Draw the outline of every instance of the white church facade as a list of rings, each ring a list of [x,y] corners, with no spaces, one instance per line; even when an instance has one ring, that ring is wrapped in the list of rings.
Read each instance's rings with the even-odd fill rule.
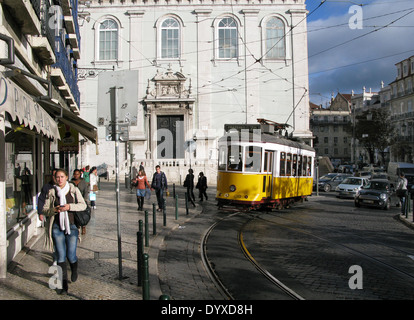
[[[143,161],[148,175],[152,173],[156,164],[160,164],[170,180],[178,183],[182,182],[191,164],[195,172],[203,171],[211,184],[216,180],[217,139],[224,134],[224,124],[255,124],[259,117],[290,125],[289,133],[310,143],[312,136],[309,126],[308,69],[306,10],[305,0],[266,0],[254,2],[247,0],[230,1],[130,0],[81,0],[78,9],[80,21],[82,55],[78,65],[78,77],[81,96],[80,105],[81,117],[98,128],[98,145],[83,142],[81,166],[107,164],[111,175],[114,165],[114,142],[105,140],[108,134],[108,103],[110,86],[117,86],[117,105],[122,114],[120,119],[129,127],[128,143],[121,143],[121,172],[129,172],[131,166],[137,167]],[[106,81],[115,73],[119,80]]]

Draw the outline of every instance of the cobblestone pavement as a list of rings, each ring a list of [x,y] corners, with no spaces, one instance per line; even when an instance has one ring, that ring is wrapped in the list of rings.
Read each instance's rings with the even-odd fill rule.
[[[120,193],[122,254],[122,280],[119,280],[118,247],[116,201],[115,182],[101,182],[101,189],[97,194],[97,209],[93,211],[91,220],[87,227],[87,231],[78,245],[79,277],[75,283],[69,283],[69,295],[57,295],[55,291],[49,288],[49,280],[52,275],[47,273],[52,263],[52,255],[43,246],[44,229],[39,227],[39,235],[34,237],[9,265],[6,279],[0,279],[0,299],[21,300],[31,300],[35,299],[48,300],[142,300],[142,288],[138,286],[137,271],[137,235],[139,220],[144,220],[144,213],[137,210],[136,195],[121,187]],[[178,198],[178,220],[175,219],[175,201],[172,196],[167,198],[167,222],[164,228],[162,213],[157,212],[157,234],[153,235],[152,203],[157,201],[153,192],[150,201],[146,200],[143,208],[149,212],[149,246],[143,249],[149,256],[150,290],[151,299],[158,299],[162,293],[159,285],[158,274],[158,256],[159,248],[163,246],[164,237],[184,223],[200,213],[202,208],[198,203],[196,207],[189,205],[189,214],[186,215],[184,199],[184,188],[177,186],[176,191]],[[70,278],[70,269],[68,265],[68,273]]]
[[[69,295],[57,295],[55,291],[49,288],[49,280],[52,275],[47,273],[52,263],[52,255],[43,248],[43,228],[39,228],[39,235],[33,238],[9,265],[7,277],[0,280],[0,300],[142,300],[142,288],[138,286],[137,275],[137,242],[138,220],[144,220],[144,212],[137,212],[136,195],[121,187],[120,193],[122,252],[122,280],[119,281],[118,248],[115,183],[111,182],[101,182],[101,188],[97,196],[97,209],[93,211],[92,219],[87,227],[87,232],[78,245],[79,277],[76,283],[69,283]],[[162,213],[157,213],[157,235],[152,235],[152,203],[156,201],[155,194],[143,205],[149,212],[149,246],[144,249],[149,256],[150,292],[150,300],[158,300],[161,294],[165,294],[176,300],[224,300],[208,277],[201,262],[200,253],[201,238],[205,231],[218,217],[213,212],[215,188],[208,188],[209,200],[202,203],[197,202],[195,208],[189,204],[189,214],[186,215],[184,200],[184,189],[180,186],[175,189],[178,196],[178,219],[175,218],[175,200],[171,196],[167,198],[167,227],[162,226]],[[412,228],[412,213],[407,217],[399,217]]]

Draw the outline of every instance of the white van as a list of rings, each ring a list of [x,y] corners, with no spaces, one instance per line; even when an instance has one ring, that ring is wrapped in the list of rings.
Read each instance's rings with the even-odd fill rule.
[[[406,175],[410,175],[410,176],[414,175],[414,164],[412,163],[398,162],[391,162],[388,164],[388,168],[387,172],[389,176],[390,181],[396,188],[399,176],[402,171]]]

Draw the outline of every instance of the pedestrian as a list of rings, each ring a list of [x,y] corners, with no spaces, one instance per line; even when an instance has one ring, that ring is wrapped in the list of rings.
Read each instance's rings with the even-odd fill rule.
[[[143,210],[144,201],[144,197],[146,196],[146,187],[150,188],[145,171],[143,170],[139,170],[137,177],[133,180],[133,184],[136,188],[136,192],[138,208],[138,212]]]
[[[404,214],[406,213],[406,204],[407,192],[407,188],[408,182],[403,172],[401,172],[399,176],[399,178],[397,182],[396,193],[396,195],[400,198],[401,208],[401,213]]]
[[[207,183],[207,179],[204,175],[203,172],[200,172],[198,179],[198,181],[196,187],[197,188],[199,189],[199,195],[200,201],[203,201],[203,195],[208,201],[208,197],[206,193],[206,189],[208,188]]]
[[[141,162],[139,168],[139,172],[141,170],[145,171],[144,168],[144,164],[145,163]]]
[[[189,168],[188,173],[186,176],[184,183],[184,187],[188,188],[187,189],[187,193],[189,201],[190,200],[194,207],[195,207],[195,197],[193,192],[194,186],[194,178],[193,169]]]
[[[86,209],[86,204],[78,188],[68,182],[68,175],[66,171],[62,169],[58,169],[55,174],[56,186],[50,189],[44,205],[42,213],[47,217],[46,228],[46,244],[50,250],[54,244],[57,255],[57,265],[61,268],[62,274],[62,288],[57,289],[57,294],[63,294],[68,292],[68,287],[67,266],[66,259],[69,260],[71,271],[71,281],[74,282],[78,279],[78,259],[76,254],[78,237],[79,232],[74,219],[73,211],[82,211]]]
[[[39,220],[43,222],[44,223],[46,222],[46,218],[43,214],[43,211],[44,205],[50,189],[54,187],[55,184],[56,186],[55,172],[56,174],[57,169],[52,169],[52,176],[50,181],[42,186],[42,188],[38,198],[38,208],[37,208],[39,216]],[[53,246],[53,255],[52,253],[53,259],[53,265],[57,265],[57,256],[55,246]]]
[[[90,195],[91,207],[94,209],[96,209],[96,193],[98,190],[98,182],[97,169],[94,165],[89,172],[90,186]]]
[[[91,166],[87,165],[84,170],[83,174],[83,178],[86,183],[88,184],[90,183],[90,179],[89,174],[90,176],[89,170],[90,172],[90,167]]]
[[[38,198],[38,204],[37,202],[39,218],[42,222],[44,219],[44,217],[42,213],[45,201],[50,189],[53,188],[53,187],[56,183],[55,177],[56,169],[52,169],[52,177],[50,181],[42,186],[42,188]]]
[[[81,178],[82,171],[78,169],[75,169],[73,173],[73,177],[71,181],[70,182],[76,186],[80,191],[86,203],[86,201],[89,192],[88,184]],[[86,234],[86,226],[82,226],[81,229],[81,233],[82,235]]]
[[[157,211],[162,211],[164,207],[164,201],[163,194],[168,191],[168,187],[167,180],[165,173],[161,171],[160,167],[158,164],[156,167],[156,171],[153,175],[151,186],[151,190],[155,190],[156,192],[158,207]]]

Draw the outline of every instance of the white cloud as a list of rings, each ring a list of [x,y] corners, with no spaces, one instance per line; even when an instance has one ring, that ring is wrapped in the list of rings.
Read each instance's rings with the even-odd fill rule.
[[[370,4],[362,7],[363,29],[351,29],[347,23],[353,15],[347,12],[352,3],[347,6],[341,5],[342,13],[334,16],[322,18],[308,22],[309,67],[310,97],[311,101],[318,104],[330,97],[332,92],[350,93],[352,89],[357,93],[361,92],[363,87],[370,88],[374,91],[379,90],[381,81],[387,84],[394,80],[396,74],[395,63],[414,55],[414,1],[393,1],[375,0]],[[322,94],[323,98],[314,94],[318,93]],[[390,23],[399,19],[391,25]]]

